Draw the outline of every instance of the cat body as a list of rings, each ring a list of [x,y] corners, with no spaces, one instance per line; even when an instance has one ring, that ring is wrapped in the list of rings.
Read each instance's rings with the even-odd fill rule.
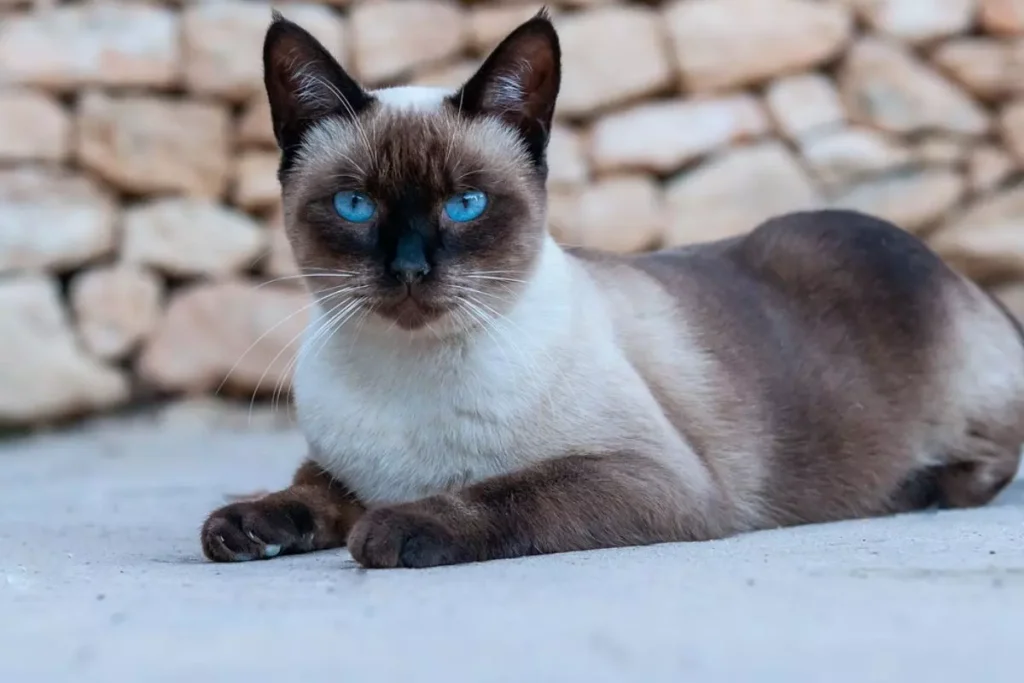
[[[802,522],[881,514],[909,508],[902,487],[928,468],[944,465],[950,454],[972,449],[970,432],[986,425],[1011,454],[1020,435],[1024,349],[1005,316],[972,285],[936,265],[934,288],[914,284],[923,301],[905,309],[936,308],[911,330],[878,340],[874,349],[841,327],[834,348],[808,332],[805,316],[827,317],[834,293],[816,311],[775,309],[773,322],[758,302],[743,301],[750,287],[773,288],[728,259],[752,241],[748,238],[637,257],[579,258],[549,242],[538,274],[517,306],[490,334],[466,344],[438,345],[429,340],[376,338],[374,330],[354,330],[323,340],[321,323],[312,323],[295,379],[299,419],[313,447],[313,459],[368,504],[394,504],[442,493],[569,452],[617,452],[641,449],[677,476],[687,498],[699,497],[726,514],[729,532]],[[856,309],[878,317],[873,332],[887,333],[892,320],[868,301],[857,301]],[[838,212],[786,218],[818,223],[852,219]],[[719,330],[702,338],[692,330],[733,326],[736,337]],[[860,394],[845,416],[836,409]],[[674,293],[680,277],[690,286]]]
[[[603,547],[716,538],[755,529],[886,514],[936,505],[971,506],[988,502],[1015,474],[1024,437],[1024,340],[1013,320],[979,288],[947,267],[917,239],[884,221],[849,211],[801,212],[775,218],[736,238],[629,257],[558,246],[546,231],[545,149],[560,78],[557,36],[543,13],[514,31],[461,89],[398,88],[365,91],[302,29],[277,17],[265,45],[266,83],[282,155],[281,176],[288,236],[316,303],[295,371],[295,402],[311,452],[289,489],[217,510],[203,527],[203,550],[214,560],[253,559],[344,545],[366,567],[424,566]]]

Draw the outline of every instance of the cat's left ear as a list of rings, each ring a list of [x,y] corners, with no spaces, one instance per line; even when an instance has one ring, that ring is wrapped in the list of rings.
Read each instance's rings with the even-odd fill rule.
[[[495,48],[479,69],[449,100],[452,105],[468,115],[496,115],[520,132],[535,163],[542,167],[560,83],[561,72],[559,39],[545,8],[518,27]]]

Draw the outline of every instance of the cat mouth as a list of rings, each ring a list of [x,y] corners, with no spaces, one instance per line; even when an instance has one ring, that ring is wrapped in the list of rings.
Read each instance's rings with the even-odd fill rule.
[[[448,307],[428,300],[412,288],[406,288],[404,292],[376,306],[377,313],[383,317],[392,321],[399,327],[406,330],[413,330],[421,328],[442,317],[447,312]]]

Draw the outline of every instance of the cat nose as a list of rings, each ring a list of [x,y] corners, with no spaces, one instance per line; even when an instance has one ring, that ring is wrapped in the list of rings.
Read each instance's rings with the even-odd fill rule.
[[[418,282],[424,278],[430,271],[423,238],[418,232],[410,231],[402,235],[398,242],[395,257],[389,267],[392,274],[398,279],[408,285]]]
[[[390,270],[393,275],[402,282],[409,285],[414,284],[420,281],[430,272],[430,268],[425,260],[421,260],[413,261],[400,258],[396,258],[390,265]]]

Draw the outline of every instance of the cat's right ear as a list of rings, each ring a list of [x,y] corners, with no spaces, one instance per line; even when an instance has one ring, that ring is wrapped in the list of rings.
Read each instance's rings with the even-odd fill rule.
[[[344,69],[322,44],[307,31],[275,11],[266,35],[263,48],[264,82],[270,106],[273,129],[278,145],[282,152],[282,172],[290,165],[308,128],[326,116],[355,117],[372,102],[372,98]]]

